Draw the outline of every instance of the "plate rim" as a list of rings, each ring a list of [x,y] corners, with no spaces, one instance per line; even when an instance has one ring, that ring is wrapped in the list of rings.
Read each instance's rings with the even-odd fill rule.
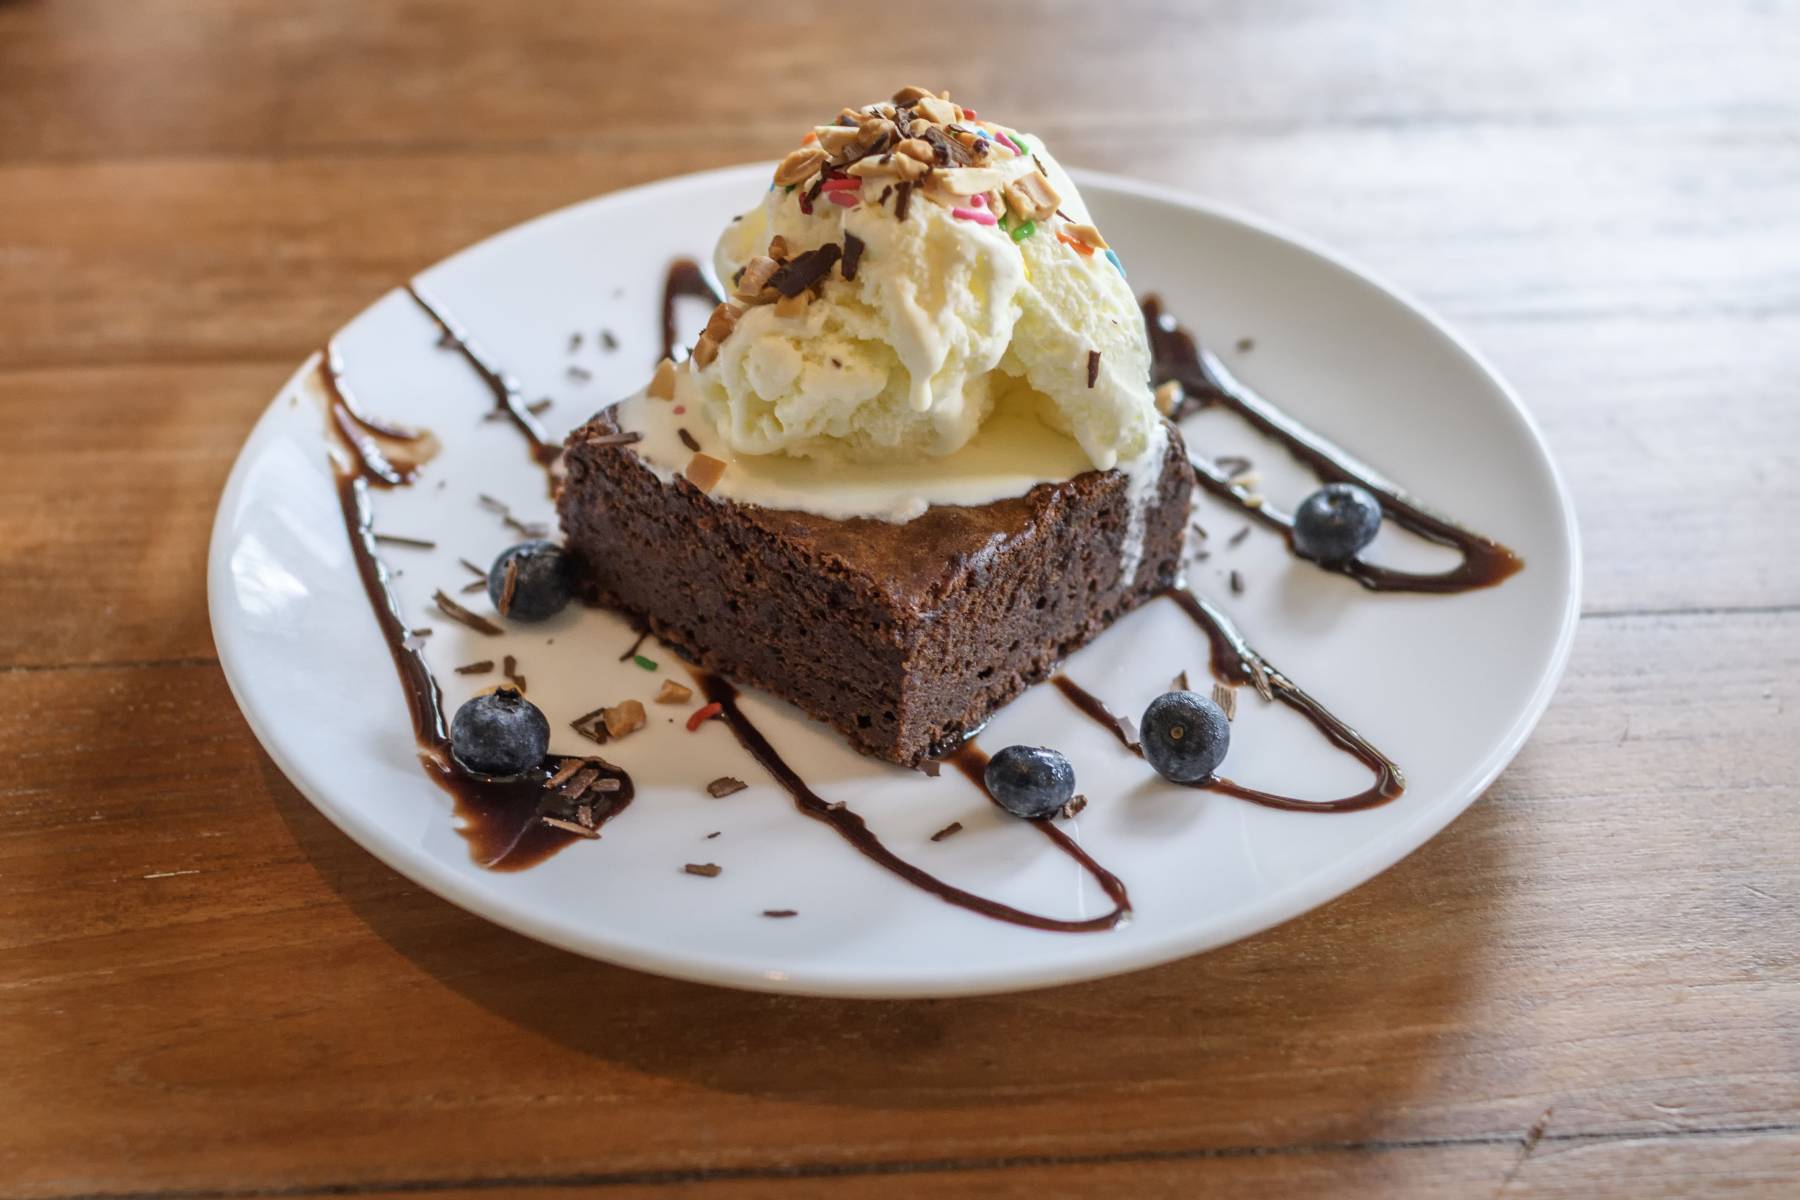
[[[249,447],[280,414],[280,404],[316,367],[321,355],[313,351],[282,385],[244,437],[219,499],[208,544],[207,595],[210,631],[228,689],[259,744],[306,800],[362,849],[433,895],[521,935],[590,959],[690,982],[769,993],[854,998],[916,998],[1003,994],[1096,980],[1138,971],[1218,948],[1286,923],[1367,883],[1427,843],[1481,798],[1518,754],[1547,710],[1565,674],[1577,632],[1584,570],[1581,537],[1572,496],[1540,425],[1510,384],[1484,355],[1419,299],[1342,253],[1260,216],[1195,193],[1103,172],[1071,169],[1080,185],[1144,199],[1231,224],[1299,250],[1390,298],[1462,358],[1500,394],[1551,484],[1568,562],[1556,639],[1538,684],[1460,802],[1444,804],[1363,844],[1324,872],[1269,893],[1252,911],[1198,934],[1179,932],[1072,970],[1051,959],[1036,967],[880,976],[812,967],[798,971],[749,969],[610,942],[601,934],[578,935],[543,920],[531,906],[438,868],[433,860],[385,837],[351,805],[338,803],[281,747],[264,720],[246,700],[237,631],[231,623],[230,522],[250,474]],[[768,163],[746,163],[677,175],[585,198],[500,230],[417,271],[420,280],[468,256],[595,205],[633,202],[661,191],[714,186],[733,176],[770,169]],[[339,327],[351,326],[400,288],[396,284]]]

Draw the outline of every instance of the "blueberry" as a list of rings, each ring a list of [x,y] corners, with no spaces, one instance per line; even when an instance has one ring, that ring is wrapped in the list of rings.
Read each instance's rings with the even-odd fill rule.
[[[534,541],[513,546],[502,553],[495,561],[488,574],[487,587],[489,598],[502,615],[510,619],[529,621],[543,620],[561,611],[571,600],[573,593],[573,573],[569,559],[560,547],[548,541]],[[517,563],[517,575],[509,603],[504,603],[509,564]]]
[[[1075,776],[1072,766],[1062,754],[1046,748],[1019,746],[1009,746],[996,753],[987,766],[984,777],[985,786],[995,801],[1013,815],[1029,819],[1042,819],[1054,816],[1074,796]]]
[[[495,777],[518,776],[543,762],[549,743],[549,725],[543,713],[512,688],[504,688],[470,699],[457,710],[451,724],[451,750],[460,765],[476,775]]]
[[[1295,547],[1302,556],[1324,563],[1341,563],[1349,560],[1376,538],[1382,519],[1380,504],[1367,490],[1352,484],[1339,482],[1324,486],[1307,497],[1294,513],[1293,538]]]
[[[1178,783],[1198,782],[1210,776],[1226,756],[1230,740],[1229,722],[1220,706],[1209,697],[1189,691],[1173,691],[1160,696],[1148,706],[1140,724],[1140,740],[1144,757],[1159,774]]]

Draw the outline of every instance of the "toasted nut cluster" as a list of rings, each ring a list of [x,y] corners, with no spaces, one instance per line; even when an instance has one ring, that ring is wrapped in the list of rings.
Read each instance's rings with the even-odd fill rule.
[[[658,365],[646,392],[652,399],[672,400],[676,391],[677,371],[675,362],[665,357]]]
[[[618,738],[644,727],[647,721],[646,711],[640,700],[628,699],[615,706],[602,708],[602,720],[610,737]]]
[[[1033,172],[1019,178],[1006,186],[1004,192],[1007,207],[1025,220],[1036,221],[1045,220],[1055,213],[1062,200],[1046,177],[1039,173]]]

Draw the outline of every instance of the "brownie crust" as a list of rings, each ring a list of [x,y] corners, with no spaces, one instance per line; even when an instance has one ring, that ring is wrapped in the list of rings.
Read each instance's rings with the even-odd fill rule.
[[[983,506],[935,507],[904,525],[866,518],[839,520],[712,499],[682,477],[663,483],[628,445],[606,444],[618,430],[609,409],[569,436],[558,508],[586,599],[635,615],[678,654],[739,683],[764,688],[838,730],[865,753],[910,767],[947,751],[980,729],[995,711],[1130,610],[1176,581],[1194,481],[1179,432],[1169,425],[1166,455],[1145,512],[1142,551],[1132,578],[1123,578],[1122,552],[1130,521],[1126,476],[1094,471]]]

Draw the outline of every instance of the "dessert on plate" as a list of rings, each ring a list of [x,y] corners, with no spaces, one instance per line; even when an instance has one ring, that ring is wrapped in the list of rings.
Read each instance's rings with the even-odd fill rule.
[[[1040,141],[917,87],[886,102],[843,111],[783,159],[760,201],[725,227],[712,264],[728,292],[685,359],[661,363],[646,389],[605,410],[569,437],[558,509],[588,598],[629,612],[695,663],[780,696],[838,729],[863,752],[912,766],[962,743],[1000,707],[1124,614],[1176,581],[1195,478],[1178,432],[1156,408],[1145,323],[1118,259],[1090,220],[1076,187]]]

